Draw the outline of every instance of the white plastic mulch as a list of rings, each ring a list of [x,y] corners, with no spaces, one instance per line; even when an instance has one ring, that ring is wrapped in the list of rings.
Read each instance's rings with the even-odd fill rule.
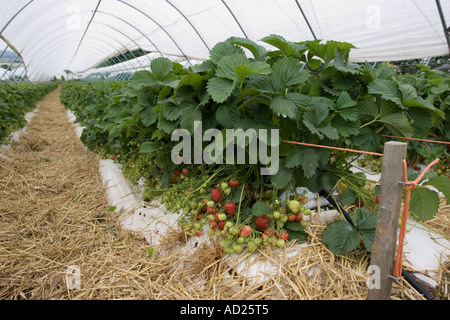
[[[111,160],[100,160],[100,172],[105,185],[110,206],[117,207],[116,212],[120,212],[120,221],[123,228],[137,233],[147,240],[150,245],[157,246],[163,239],[169,229],[175,225],[179,215],[167,211],[161,203],[156,200],[149,204],[145,204],[141,199],[142,188],[132,185],[122,175],[120,164],[115,163]],[[418,272],[423,281],[427,281],[433,287],[437,286],[438,275],[442,260],[446,261],[450,252],[450,241],[444,237],[436,234],[419,223],[410,219],[408,222],[404,252],[403,265]],[[279,266],[273,265],[268,261],[253,264],[249,267],[238,266],[236,271],[245,271],[247,276],[253,278],[258,275],[278,272]],[[313,210],[316,222],[328,223],[333,221],[340,215],[337,211],[323,208],[319,212]],[[310,202],[306,205],[312,209],[317,208],[318,200],[321,208],[329,204],[322,196],[317,199],[317,195],[307,191]],[[195,250],[202,241],[208,242],[206,231],[202,237],[191,237],[187,244],[187,250]],[[380,174],[368,172],[356,166],[355,171],[364,171],[369,179],[380,182]],[[68,111],[70,119],[80,136],[83,129],[79,127],[72,112]],[[298,245],[298,249],[301,249],[302,245]]]

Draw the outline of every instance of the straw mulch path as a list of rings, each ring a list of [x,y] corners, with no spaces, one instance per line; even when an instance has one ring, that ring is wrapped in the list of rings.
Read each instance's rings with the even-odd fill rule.
[[[298,253],[291,250],[295,247],[291,243],[285,250],[262,248],[259,255],[242,254],[237,258],[224,255],[216,242],[199,246],[197,250],[189,252],[183,249],[185,237],[182,231],[174,229],[164,244],[151,258],[147,257],[147,243],[119,227],[115,218],[108,210],[108,204],[98,168],[98,157],[86,149],[79,140],[65,110],[59,103],[59,88],[39,104],[36,115],[28,126],[28,133],[0,156],[0,300],[27,299],[33,300],[54,299],[150,299],[154,300],[207,299],[237,299],[250,300],[273,299],[365,299],[367,293],[366,274],[370,256],[362,249],[341,257],[335,256],[322,245],[320,237],[323,226],[311,226],[309,244]],[[276,274],[259,281],[238,274],[237,262],[246,261],[251,265],[254,258],[270,261],[277,269]],[[394,284],[392,299],[423,299],[405,280]],[[66,281],[69,267],[78,267],[81,272],[81,288],[69,290]],[[448,295],[449,269],[447,265],[442,272],[441,292]],[[447,222],[450,214],[448,209],[443,215]],[[441,230],[439,222],[434,221],[435,227]]]

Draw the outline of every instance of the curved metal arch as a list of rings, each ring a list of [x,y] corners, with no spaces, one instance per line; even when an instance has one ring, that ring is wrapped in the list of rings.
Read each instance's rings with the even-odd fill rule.
[[[96,23],[104,26],[122,34],[123,35],[128,39],[133,42],[137,45],[137,47],[141,49],[139,45],[132,39],[128,36],[119,31],[115,28],[109,25],[97,21],[93,21],[93,23]],[[94,31],[99,34],[108,37],[119,44],[121,47],[128,50],[126,46],[118,40],[117,39],[112,37],[111,35],[103,33],[104,32]],[[119,55],[123,53],[124,52],[119,51],[116,47],[112,45],[108,42],[101,38],[102,41],[107,44]],[[122,62],[127,62],[130,64],[129,60],[126,60]],[[142,68],[146,68],[145,67],[141,65]],[[70,64],[69,67],[70,69]]]
[[[68,34],[68,33],[61,34],[61,35],[57,37],[56,38],[54,33],[48,32],[52,34],[52,36],[37,40],[38,44],[37,45],[35,40],[35,42],[30,42],[24,47],[22,51],[24,51],[31,47],[31,49],[28,54],[34,53],[34,52],[39,50],[43,47],[44,47],[50,43],[57,41],[60,43],[62,42],[57,39],[63,38],[67,38]],[[61,17],[60,19],[54,21],[56,21],[64,18],[66,17]],[[73,39],[71,39],[71,42],[73,42]]]
[[[183,56],[189,63],[190,64],[192,64],[189,59],[181,48],[178,44],[173,38],[168,31],[164,28],[155,20],[147,14],[146,13],[139,10],[139,9],[132,5],[122,0],[116,0],[119,2],[128,6],[141,14],[145,16],[154,23],[168,36],[178,49]]]
[[[115,51],[119,53],[120,55],[120,51],[117,48],[113,46],[103,38],[100,38],[92,37],[97,41],[105,43]],[[92,49],[96,49],[91,51],[97,52],[101,55],[105,54],[97,49],[101,48],[97,46],[88,46]],[[48,54],[44,56],[47,57],[51,57],[55,56],[55,52],[59,52],[61,50],[53,50],[50,55]],[[32,59],[33,63],[38,63],[42,61],[42,55],[37,58],[38,59],[33,60]],[[106,35],[105,33],[97,32],[104,36],[112,37],[110,36],[112,35]],[[62,43],[64,44],[73,41],[69,39]],[[70,50],[64,47],[60,47],[61,49],[65,49]],[[121,45],[123,45],[121,43],[116,40],[115,41]],[[68,66],[67,69],[71,69]]]
[[[98,9],[100,5],[102,0],[98,0],[98,2],[96,8],[95,8],[91,18],[82,36],[75,52],[73,56],[69,65],[70,66],[75,58],[84,39],[89,29],[91,24],[94,19]]]
[[[118,30],[114,27],[108,25],[104,23],[97,21],[93,22],[96,23],[112,29],[117,32],[121,34],[127,38],[135,44],[138,48],[142,50],[142,48],[131,38],[129,36]],[[116,41],[123,47],[121,48],[126,48],[126,46],[122,43],[117,40]],[[136,60],[136,57],[132,52],[127,49],[133,56]],[[145,67],[138,61],[138,62],[143,69]],[[121,54],[120,52],[119,55]],[[150,59],[149,60],[150,62]]]
[[[41,58],[40,58],[42,55],[38,56],[35,56],[35,58],[30,60],[27,64],[29,65],[33,65],[35,62],[39,62]],[[58,43],[61,44],[65,45],[67,43],[73,43],[73,40],[71,39],[67,39],[66,41],[62,41]],[[93,51],[97,51],[100,54],[105,54],[102,52],[97,50],[101,47],[92,47],[93,49],[97,49]],[[46,45],[47,43],[48,42],[44,43],[41,45]],[[48,53],[46,53],[46,56],[48,56]],[[73,50],[72,48],[71,50]],[[53,51],[52,52],[53,54]]]
[[[48,44],[48,41],[45,40],[48,39],[52,41],[54,41],[60,38],[61,37],[67,36],[67,34],[62,34],[60,37],[56,38],[54,37],[54,33],[50,31],[47,31],[49,32],[44,32],[50,35],[46,38],[36,38],[35,41],[29,41],[24,48],[22,48],[21,52],[23,52],[29,48],[30,47],[33,49],[29,52],[32,53],[39,49],[43,46]],[[67,18],[68,17],[64,15],[52,20],[52,22],[56,22]],[[42,30],[46,31],[50,27],[56,25],[48,22]],[[36,41],[40,43],[36,45]]]
[[[39,41],[39,45],[35,44],[35,41],[29,42],[21,51],[22,52],[31,46],[33,48],[31,52],[34,52],[38,50],[49,43],[49,41],[44,41],[37,39],[36,41]],[[143,35],[155,48],[159,52],[161,56],[163,56],[162,52],[158,49],[156,45],[143,33],[137,28],[123,19],[114,15],[110,14],[109,15],[114,17],[127,24],[132,27]],[[103,25],[116,31],[120,33],[124,36],[131,41],[136,44],[136,46],[140,48],[140,46],[131,38],[117,29],[105,24]],[[67,36],[67,34],[63,34],[59,37],[55,39],[54,37],[54,33],[50,32],[46,33],[52,35],[52,37],[48,39],[51,41],[55,41],[60,38]],[[68,17],[64,15],[57,18],[52,21],[59,21]],[[44,30],[53,25],[49,23],[50,24],[46,24]],[[115,39],[122,47],[126,47],[116,39]],[[33,63],[37,60],[33,59]],[[102,13],[109,14],[104,12]],[[24,7],[23,9],[20,11],[23,11]]]
[[[3,34],[3,33],[17,16],[31,4],[34,0],[31,0],[17,12],[13,16],[5,25],[0,32],[0,35]]]
[[[106,12],[100,11],[97,12],[100,13],[105,14],[107,15],[124,22],[125,23],[129,26],[133,28],[146,37],[159,53],[162,55],[162,54],[159,50],[154,44],[151,40],[150,40],[137,28],[131,24],[124,20],[112,14]],[[95,22],[114,29],[115,31],[120,33],[127,38],[136,45],[139,49],[143,50],[139,44],[133,39],[121,31],[117,30],[117,29],[103,23],[97,21]],[[151,62],[151,59],[147,57],[150,62]]]
[[[441,0],[435,0],[437,7],[437,8],[441,22],[443,28],[443,32],[446,40],[449,51],[450,54],[450,28],[447,24],[445,20],[445,18],[440,1]]]
[[[67,50],[73,51],[73,49],[70,49],[66,47],[60,47],[59,49],[51,51],[53,53],[46,56],[40,57],[38,61],[37,59],[37,62],[42,62],[44,65],[50,61],[54,58],[54,56],[61,54],[62,52],[69,51]],[[43,68],[37,67],[33,70],[35,70],[35,72],[31,71],[28,76],[29,78],[37,72],[37,74],[42,73],[43,73]],[[94,58],[97,56],[91,56]]]
[[[56,50],[54,55],[42,58],[41,60],[44,64],[47,63],[56,55],[63,54],[61,53],[71,49],[65,48],[61,48],[61,50]],[[42,77],[45,73],[42,68],[36,68],[34,73],[32,72],[31,71],[29,78],[32,75],[36,74],[36,77]],[[95,59],[97,57],[84,52],[85,55],[90,56]],[[116,69],[118,70],[113,70],[117,72],[118,72],[122,70],[120,69]]]
[[[221,0],[221,1],[227,9],[232,16],[235,21],[246,38],[249,39],[245,31],[234,14],[233,12],[228,6],[225,1],[226,0]]]
[[[32,61],[38,64],[42,62],[42,59],[48,59],[43,61],[44,62],[48,61],[48,60],[56,55],[56,53],[60,54],[59,53],[60,50],[55,50],[50,54],[48,54],[43,57],[42,56],[36,60]],[[102,42],[106,44],[119,54],[121,53],[117,48],[112,45],[103,38],[93,38],[96,40],[100,42]],[[104,36],[108,36],[111,37],[111,35],[106,35],[105,33],[97,32],[98,33]],[[121,43],[116,40],[115,41],[121,45],[123,45]],[[65,69],[70,69],[70,64],[69,66]],[[96,48],[98,47],[93,47],[89,46],[92,48]],[[64,49],[64,47],[61,48]]]
[[[144,37],[145,37],[161,56],[163,56],[162,52],[159,49],[151,39],[144,33],[138,28],[132,24],[125,20],[111,13],[98,10],[100,11],[97,12],[102,13],[111,16],[123,22],[129,26],[133,28],[137,31]]]
[[[48,45],[49,41],[44,41],[40,40],[38,45],[34,45],[34,42],[31,43],[31,47],[33,48],[31,52],[34,52],[47,45]],[[54,42],[56,41],[61,37],[67,36],[66,34],[62,34],[61,36],[55,39],[54,37],[49,37],[50,42]],[[121,33],[120,31],[108,25],[101,23],[99,23],[117,32]],[[123,44],[116,39],[112,38],[115,41],[121,46],[124,48],[126,48]],[[134,40],[125,34],[122,33],[127,39],[134,42]],[[53,21],[58,21],[67,17],[63,16]],[[24,47],[22,51],[26,49],[30,44],[29,42],[28,46]],[[113,49],[117,51],[117,48],[113,47]],[[98,23],[100,22],[94,21],[94,23]],[[112,36],[108,34],[108,38]],[[59,45],[60,44],[62,42],[58,41]],[[140,47],[137,43],[136,45],[140,48]],[[99,39],[95,38],[95,39],[100,41]],[[48,24],[49,26],[52,24]],[[101,34],[105,35],[104,33]]]
[[[192,23],[186,16],[186,15],[182,13],[180,9],[173,4],[168,0],[165,1],[170,4],[189,24],[196,33],[205,46],[208,50],[208,51],[212,51],[211,50],[204,39],[203,38],[200,34],[199,32]]]
[[[305,21],[306,22],[309,29],[315,41],[317,38],[312,27],[309,22],[309,21],[306,16],[298,0],[295,0],[296,3],[298,8],[300,11]]]
[[[53,19],[52,22],[55,21],[59,21],[60,19],[64,19],[67,17],[65,16],[61,16],[57,19]],[[53,2],[51,3],[47,4],[47,5],[42,7],[41,9],[45,9],[47,7],[51,7],[53,3]],[[15,17],[24,10],[26,6],[20,10],[20,12],[15,15]],[[24,28],[17,34],[19,35],[26,30]],[[48,23],[44,26],[48,26],[52,24]],[[26,44],[28,45],[31,43],[29,42]],[[13,20],[12,18],[9,23]],[[58,2],[59,1],[54,1],[54,2]],[[32,2],[31,0],[30,3]]]

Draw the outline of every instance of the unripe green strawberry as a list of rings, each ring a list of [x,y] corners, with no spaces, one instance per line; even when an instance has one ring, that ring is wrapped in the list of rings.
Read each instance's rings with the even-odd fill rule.
[[[286,247],[285,246],[285,240],[281,239],[278,239],[276,242],[276,246],[280,248]]]
[[[243,247],[241,244],[237,244],[233,246],[233,252],[237,254],[241,254],[244,248]]]
[[[290,201],[289,202],[289,207],[292,212],[295,213],[299,212],[301,207],[300,202],[296,200],[292,200]]]
[[[221,185],[222,190],[224,190],[228,188],[228,183],[224,182],[222,182]]]
[[[251,242],[247,244],[247,248],[250,253],[252,253],[256,251],[257,247],[257,245],[252,242]]]

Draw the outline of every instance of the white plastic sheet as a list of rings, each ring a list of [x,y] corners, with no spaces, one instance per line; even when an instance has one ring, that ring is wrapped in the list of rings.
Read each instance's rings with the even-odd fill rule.
[[[252,0],[151,0],[18,0],[14,1],[0,0],[0,34],[15,46],[25,60],[31,80],[48,80],[67,69],[76,72],[85,71],[110,57],[129,50],[142,49],[150,51],[159,56],[169,56],[189,62],[208,58],[210,49],[217,43],[231,36],[245,37],[257,41],[270,34],[278,34],[291,41],[301,41],[315,39],[347,41],[359,48],[352,51],[351,60],[355,62],[372,61],[392,61],[446,55],[449,51],[438,9],[437,2],[440,2],[445,20],[450,21],[450,1],[420,0]]]

